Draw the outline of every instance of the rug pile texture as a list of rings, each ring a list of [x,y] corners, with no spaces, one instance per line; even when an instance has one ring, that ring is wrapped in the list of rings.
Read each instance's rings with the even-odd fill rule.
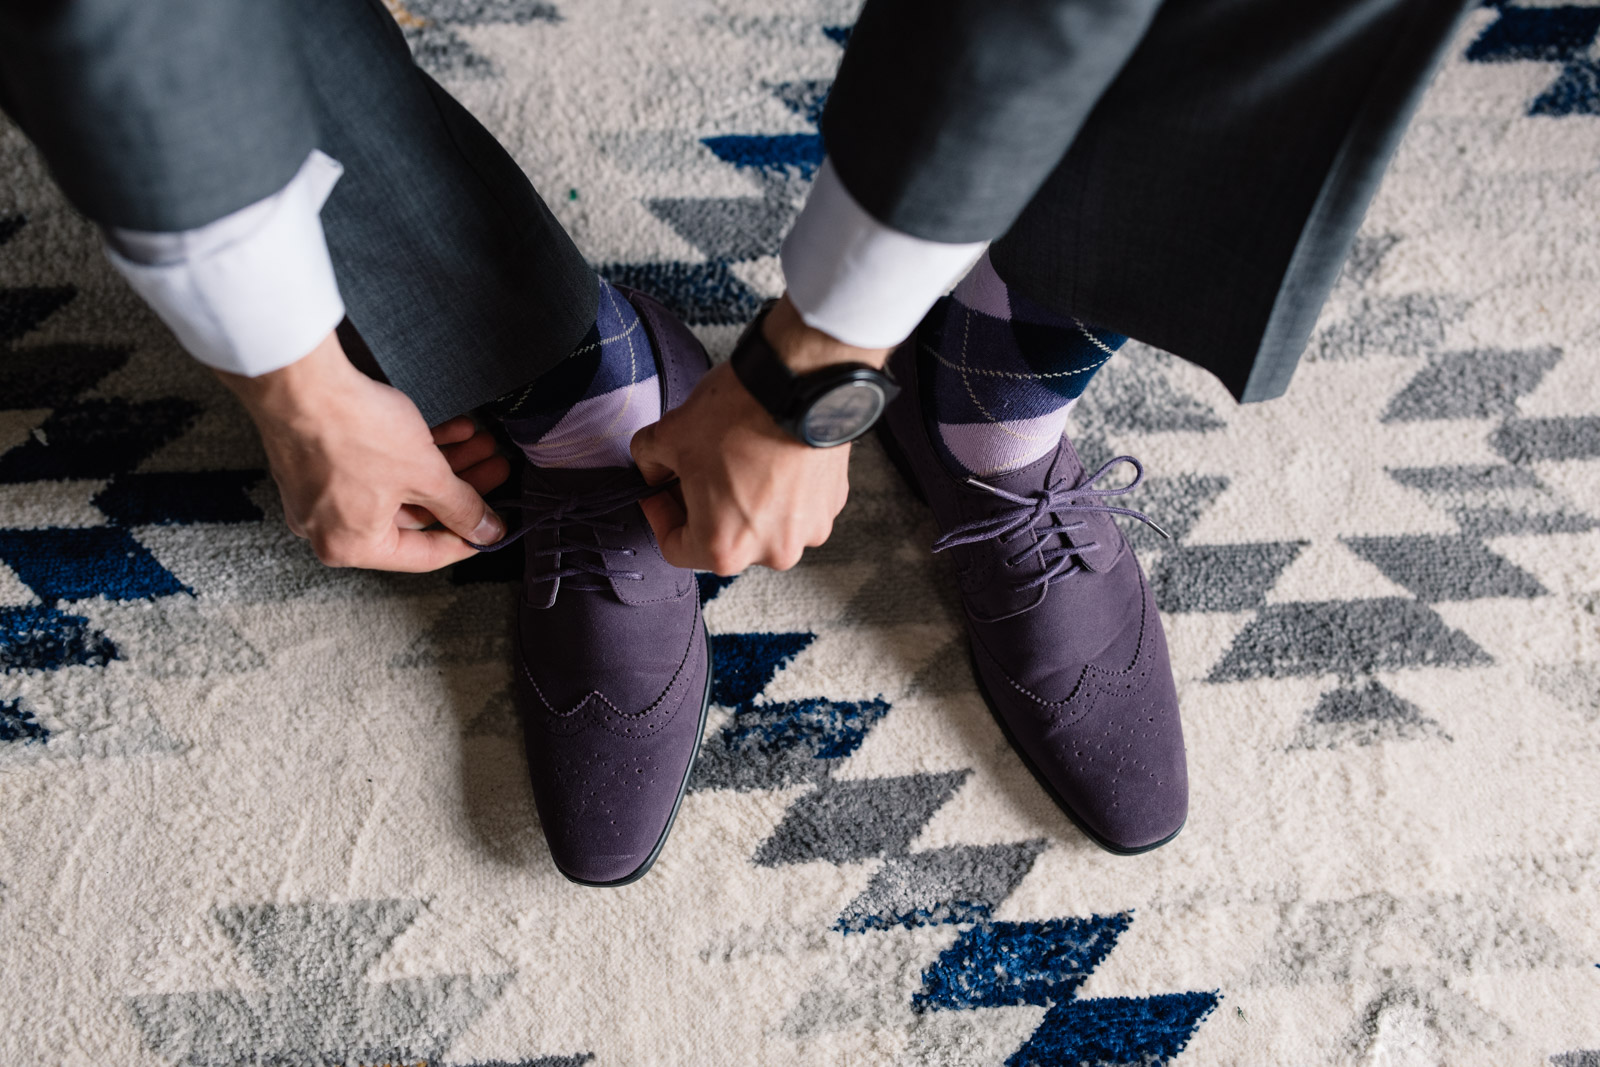
[[[1132,502],[1175,534],[1171,543],[1131,531],[1164,608],[1184,710],[1193,791],[1191,821],[1176,842],[1142,858],[1107,856],[1071,827],[1009,750],[972,684],[949,574],[927,549],[937,532],[872,442],[854,452],[852,497],[832,540],[794,571],[701,581],[718,669],[705,747],[667,852],[644,881],[619,891],[578,888],[552,869],[535,819],[508,689],[512,561],[491,559],[418,578],[326,570],[289,534],[245,417],[122,285],[17,130],[0,127],[0,986],[0,1065],[39,1065],[945,1065],[1600,1064],[1600,189],[1600,7],[1498,4],[1475,11],[1421,107],[1285,399],[1241,409],[1202,371],[1138,345],[1108,364],[1073,416],[1089,464],[1129,452],[1151,470]],[[782,283],[774,252],[823,154],[815,122],[856,11],[845,1],[395,0],[419,59],[508,145],[601,273],[661,295],[723,356],[742,321]]]

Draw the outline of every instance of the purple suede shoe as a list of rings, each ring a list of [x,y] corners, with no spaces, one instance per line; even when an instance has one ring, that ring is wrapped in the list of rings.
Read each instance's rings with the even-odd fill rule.
[[[652,493],[635,468],[543,469],[523,464],[521,501],[498,505],[521,513],[524,540],[526,563],[516,642],[515,697],[523,725],[535,803],[555,865],[569,880],[590,886],[621,886],[643,877],[659,855],[677,813],[704,730],[711,680],[710,652],[693,572],[665,562],[637,501]],[[657,358],[664,411],[680,405],[709,365],[697,339],[661,305],[639,292],[623,290],[644,323]]]
[[[1096,843],[1115,854],[1135,854],[1159,847],[1176,836],[1186,820],[1188,795],[1185,750],[1166,642],[1151,590],[1133,552],[1110,515],[1123,513],[1155,526],[1140,513],[1106,503],[1139,483],[1143,467],[1123,456],[1087,477],[1071,443],[1064,438],[1057,452],[1023,468],[985,480],[958,478],[947,470],[929,438],[921,408],[914,347],[909,343],[894,354],[890,366],[903,388],[878,427],[885,449],[916,492],[931,506],[942,533],[933,550],[954,556],[979,688],[1014,749],[1067,816]],[[1102,478],[1119,462],[1132,462],[1140,474],[1124,489],[1099,489]]]

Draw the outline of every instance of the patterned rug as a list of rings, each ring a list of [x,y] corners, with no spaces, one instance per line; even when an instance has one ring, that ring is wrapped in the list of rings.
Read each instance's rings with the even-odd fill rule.
[[[1137,345],[1108,365],[1073,417],[1089,462],[1132,452],[1154,472],[1134,503],[1177,534],[1170,546],[1132,530],[1166,613],[1190,746],[1192,818],[1173,845],[1134,859],[1100,853],[1055,810],[1005,744],[969,677],[949,575],[927,550],[936,531],[872,443],[856,449],[851,500],[832,541],[793,571],[702,582],[719,670],[704,753],[665,857],[642,883],[606,892],[569,885],[551,867],[533,811],[508,691],[509,556],[421,578],[326,571],[288,534],[246,420],[115,278],[18,133],[0,129],[0,984],[0,1063],[41,1064],[793,1065],[798,1064],[1600,1064],[1600,226],[1600,7],[1497,4],[1475,12],[1421,109],[1285,400],[1241,409],[1205,373]],[[599,270],[663,296],[723,355],[739,325],[780,280],[774,251],[822,154],[815,121],[855,11],[845,0],[800,3],[406,0],[392,5],[426,65],[507,142]]]

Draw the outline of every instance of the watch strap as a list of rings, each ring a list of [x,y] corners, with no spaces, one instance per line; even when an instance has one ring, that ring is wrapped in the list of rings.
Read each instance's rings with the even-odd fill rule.
[[[792,414],[798,377],[787,366],[764,336],[763,325],[775,301],[767,301],[741,335],[729,360],[735,374],[748,392],[782,425]]]

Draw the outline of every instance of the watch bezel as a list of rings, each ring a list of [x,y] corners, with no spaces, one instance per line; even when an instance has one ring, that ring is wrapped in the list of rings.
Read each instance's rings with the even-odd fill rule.
[[[794,414],[784,420],[784,429],[810,447],[829,448],[851,443],[871,430],[884,413],[893,397],[894,383],[882,372],[865,364],[836,364],[797,378]],[[876,395],[878,403],[871,415],[849,435],[833,440],[821,440],[813,436],[807,426],[809,417],[818,403],[841,389],[870,387]]]

